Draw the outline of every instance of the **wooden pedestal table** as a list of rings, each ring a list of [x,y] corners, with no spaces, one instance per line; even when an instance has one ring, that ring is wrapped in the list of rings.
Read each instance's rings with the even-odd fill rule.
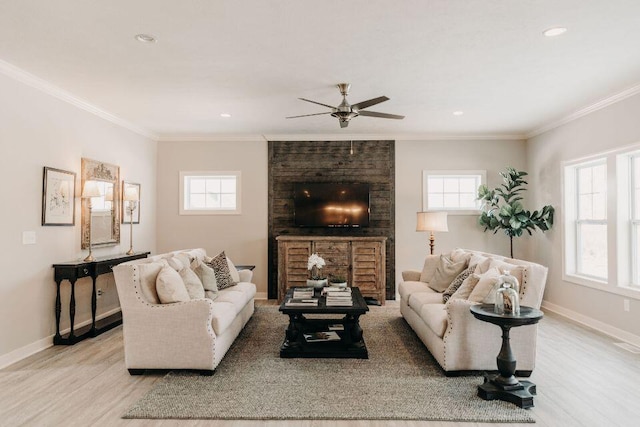
[[[478,395],[485,400],[499,399],[511,402],[525,409],[534,406],[533,397],[536,393],[536,386],[532,382],[524,380],[520,381],[515,377],[516,367],[516,359],[511,350],[509,334],[511,328],[515,327],[535,324],[544,316],[541,310],[524,306],[520,306],[520,315],[504,314],[495,314],[493,303],[470,306],[470,311],[477,319],[497,325],[502,329],[502,346],[497,358],[497,365],[499,374],[485,374],[484,384],[478,386]]]

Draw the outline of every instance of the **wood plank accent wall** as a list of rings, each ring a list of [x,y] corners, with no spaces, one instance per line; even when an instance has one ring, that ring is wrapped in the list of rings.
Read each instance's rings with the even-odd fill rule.
[[[269,169],[269,184],[268,252],[269,258],[268,287],[268,297],[275,300],[278,296],[278,258],[276,237],[280,235],[323,236],[386,236],[386,299],[395,299],[395,141],[353,141],[354,155],[350,154],[351,140],[344,141],[268,141]],[[293,185],[299,182],[326,182],[368,183],[370,187],[370,227],[349,229],[343,228],[315,228],[294,226]]]

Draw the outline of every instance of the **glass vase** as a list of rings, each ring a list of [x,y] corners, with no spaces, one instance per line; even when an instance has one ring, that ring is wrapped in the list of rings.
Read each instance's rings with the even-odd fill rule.
[[[496,298],[494,311],[498,314],[512,315],[516,316],[520,315],[520,307],[518,294],[510,283],[504,283],[502,287],[497,290],[496,294]]]

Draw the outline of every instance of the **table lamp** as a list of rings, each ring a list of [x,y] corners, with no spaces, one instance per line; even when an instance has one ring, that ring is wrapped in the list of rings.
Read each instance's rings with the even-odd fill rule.
[[[97,181],[89,180],[84,183],[84,185],[81,197],[88,200],[89,216],[88,220],[89,240],[89,252],[88,256],[83,260],[89,262],[96,261],[92,254],[92,241],[91,237],[92,219],[92,197],[101,197],[102,195],[98,186]]]
[[[135,186],[131,186],[125,188],[123,200],[127,202],[127,212],[130,218],[130,249],[125,253],[128,255],[134,255],[132,236],[133,224],[133,214],[137,206],[139,198],[138,190]]]
[[[435,241],[434,232],[439,231],[448,232],[447,216],[447,212],[417,212],[417,224],[416,231],[425,231],[430,232],[429,243],[430,241],[430,252],[432,256],[434,252]]]

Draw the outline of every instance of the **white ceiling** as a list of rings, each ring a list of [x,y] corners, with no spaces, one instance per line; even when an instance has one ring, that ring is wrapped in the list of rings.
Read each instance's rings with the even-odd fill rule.
[[[0,0],[0,60],[19,68],[131,124],[165,138],[179,135],[308,134],[363,134],[526,135],[572,113],[640,83],[640,0],[353,0],[250,0],[224,1],[202,0]],[[351,104],[385,94],[390,100],[369,109],[407,116],[401,121],[362,117],[355,118],[347,129],[339,129],[338,120],[327,115],[287,120],[285,116],[323,112],[325,108],[296,99],[302,97],[337,106],[341,99],[335,83],[351,82]],[[568,32],[556,38],[544,38],[542,30],[555,26],[568,27]],[[154,34],[158,43],[142,44],[133,38],[138,33]],[[220,118],[222,112],[233,114],[229,119]],[[463,116],[452,116],[457,109],[465,112]]]

